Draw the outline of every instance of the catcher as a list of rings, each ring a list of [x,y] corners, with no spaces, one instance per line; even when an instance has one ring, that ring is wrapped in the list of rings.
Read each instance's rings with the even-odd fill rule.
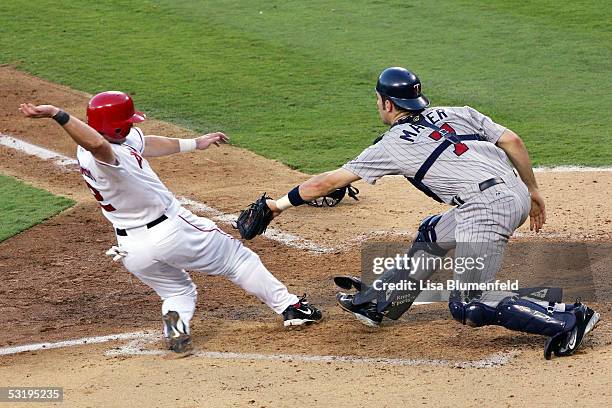
[[[421,83],[415,74],[403,68],[391,67],[382,72],[376,85],[377,108],[382,121],[391,127],[357,157],[339,169],[317,175],[293,189],[276,201],[260,199],[256,204],[263,216],[238,227],[247,230],[256,225],[256,232],[264,230],[270,220],[290,208],[299,206],[361,179],[372,184],[385,175],[402,175],[415,187],[434,200],[454,206],[445,213],[426,217],[419,227],[408,256],[417,256],[417,252],[426,252],[431,256],[445,256],[451,248],[455,250],[455,256],[477,255],[483,245],[494,249],[493,256],[486,258],[477,280],[491,283],[500,268],[503,251],[511,235],[529,216],[531,230],[539,232],[546,220],[545,204],[535,179],[526,147],[518,135],[470,107],[429,107],[429,101],[421,91]],[[569,304],[541,301],[512,292],[459,290],[452,293],[448,305],[452,317],[460,323],[472,326],[498,325],[512,330],[547,336],[544,351],[545,358],[550,359],[552,355],[567,356],[574,353],[584,338],[599,321],[599,314],[580,302]],[[418,287],[401,293],[401,297],[392,290],[381,291],[372,286],[399,282],[405,275],[391,268],[375,281],[376,285],[364,287],[358,279],[345,279],[341,286],[362,289],[355,295],[338,292],[337,301],[342,309],[352,314],[365,325],[378,326],[384,317],[397,319],[408,309],[420,291]],[[433,271],[422,268],[407,278],[422,281]],[[475,276],[463,277],[474,280]]]

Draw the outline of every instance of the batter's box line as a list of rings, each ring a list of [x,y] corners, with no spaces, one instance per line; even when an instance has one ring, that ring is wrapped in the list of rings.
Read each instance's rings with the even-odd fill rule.
[[[196,350],[188,357],[197,357],[210,359],[229,360],[262,361],[302,362],[309,363],[340,363],[397,366],[428,366],[458,368],[492,368],[504,366],[521,353],[516,350],[496,353],[479,360],[455,361],[440,359],[409,359],[378,357],[345,356],[329,355],[303,355],[248,353],[230,352],[202,351]],[[127,344],[107,351],[104,355],[113,357],[142,356],[164,356],[171,355],[171,351],[146,348],[152,343],[159,341],[159,335],[152,334],[134,339]]]

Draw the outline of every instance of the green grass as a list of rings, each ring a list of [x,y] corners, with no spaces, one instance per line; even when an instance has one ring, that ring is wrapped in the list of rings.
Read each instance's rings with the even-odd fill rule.
[[[29,186],[13,178],[0,174],[0,242],[45,220],[65,209],[73,205],[75,201],[62,197],[53,195],[46,191]]]
[[[309,173],[334,168],[357,154],[385,129],[376,113],[373,90],[377,75],[386,66],[401,65],[417,71],[423,82],[423,89],[435,105],[471,105],[523,136],[536,165],[612,165],[612,142],[608,128],[612,118],[611,31],[612,3],[600,0],[564,2],[545,0],[534,2],[494,0],[488,2],[447,0],[433,1],[380,0],[376,1],[229,0],[225,1],[167,0],[110,0],[62,2],[43,0],[32,2],[4,0],[0,3],[0,62],[91,93],[115,88],[132,93],[140,110],[198,131],[225,130],[235,143]]]

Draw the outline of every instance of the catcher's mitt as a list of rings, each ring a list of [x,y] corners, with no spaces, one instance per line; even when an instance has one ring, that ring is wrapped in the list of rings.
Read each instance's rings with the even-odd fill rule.
[[[355,200],[359,201],[357,194],[359,194],[359,190],[350,184],[348,186],[337,189],[325,196],[320,197],[314,200],[307,202],[308,205],[315,207],[322,207],[326,206],[331,207],[335,206],[340,203],[345,196],[347,194]]]
[[[250,204],[248,208],[242,211],[237,219],[236,226],[240,234],[243,239],[250,240],[264,232],[272,219],[272,212],[266,204],[266,200],[271,198],[264,193],[261,197],[254,202]]]

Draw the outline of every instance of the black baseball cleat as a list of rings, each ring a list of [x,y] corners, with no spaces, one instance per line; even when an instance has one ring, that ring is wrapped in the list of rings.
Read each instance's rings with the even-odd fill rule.
[[[544,359],[551,360],[553,352],[556,356],[570,356],[577,350],[585,336],[596,327],[600,319],[600,314],[589,308],[585,305],[577,302],[573,310],[576,318],[576,324],[572,330],[558,334],[547,339],[544,350]]]
[[[310,305],[309,304],[306,299],[306,295],[303,295],[296,304],[288,306],[282,313],[284,321],[283,323],[285,327],[307,325],[319,322],[322,318],[322,312],[315,307]]]
[[[192,349],[192,344],[190,335],[186,331],[186,327],[179,315],[176,311],[169,311],[163,316],[163,320],[165,327],[166,335],[165,339],[167,347],[175,353],[189,353]]]
[[[382,321],[384,315],[376,310],[376,304],[372,302],[368,302],[360,305],[356,305],[353,303],[354,295],[339,292],[336,296],[337,302],[342,309],[352,314],[362,323],[371,327],[378,327]]]

